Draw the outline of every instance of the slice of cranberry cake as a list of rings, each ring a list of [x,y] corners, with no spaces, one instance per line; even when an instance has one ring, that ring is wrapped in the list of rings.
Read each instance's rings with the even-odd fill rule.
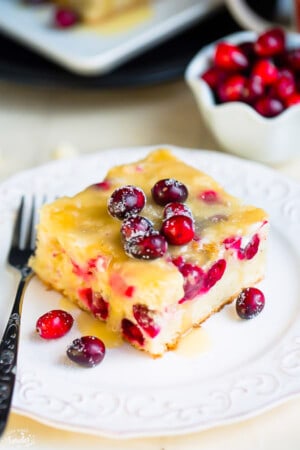
[[[145,0],[88,0],[52,0],[56,3],[61,7],[66,8],[69,10],[74,11],[74,13],[78,14],[81,20],[89,23],[98,22],[108,17],[113,16],[129,8],[145,3]]]
[[[149,154],[144,160],[112,168],[104,180],[89,187],[72,198],[64,197],[44,206],[41,211],[36,253],[30,263],[38,276],[49,286],[62,293],[101,320],[106,322],[108,327],[119,333],[134,346],[156,356],[175,346],[180,336],[199,324],[235,298],[243,288],[258,282],[264,276],[268,222],[267,215],[262,209],[242,204],[240,200],[228,194],[212,178],[196,169],[187,165],[165,149],[159,149]]]

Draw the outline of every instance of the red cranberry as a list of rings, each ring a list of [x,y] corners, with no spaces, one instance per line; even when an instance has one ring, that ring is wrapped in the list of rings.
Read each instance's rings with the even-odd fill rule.
[[[236,310],[238,315],[243,319],[252,319],[261,312],[264,307],[265,303],[265,298],[263,293],[257,288],[250,287],[242,290],[236,301]]]
[[[151,221],[146,218],[142,216],[132,216],[127,218],[123,221],[121,229],[121,233],[124,239],[128,240],[134,237],[142,236],[153,230],[153,225]]]
[[[188,196],[188,190],[186,186],[182,183],[174,179],[168,178],[170,179],[163,179],[157,182],[153,187],[151,191],[152,192],[152,196],[155,202],[160,205],[163,206],[171,202],[178,202],[182,203],[185,202]]]
[[[73,324],[73,318],[68,312],[61,310],[51,310],[43,315],[37,320],[36,325],[36,330],[41,337],[45,339],[54,339],[59,338],[65,335],[71,328]]]
[[[107,180],[105,180],[98,183],[96,183],[92,186],[95,187],[97,189],[105,191],[109,190],[111,187],[111,183]]]
[[[147,306],[142,304],[135,304],[137,305],[133,305],[133,314],[135,319],[140,327],[152,338],[156,337],[159,333],[160,331],[160,327],[155,323],[154,318],[155,314],[153,311],[149,310]]]
[[[193,239],[194,235],[194,225],[193,221],[190,217],[182,215],[173,216],[163,222],[161,231],[166,238],[169,244],[174,245],[185,245]]]
[[[287,75],[281,75],[277,81],[274,85],[274,89],[275,93],[278,97],[280,99],[284,101],[291,95],[296,92],[295,80],[291,77]]]
[[[281,69],[279,73],[279,77],[284,76],[284,77],[288,77],[294,80],[295,82],[295,78],[293,72],[289,69],[285,67]]]
[[[242,98],[243,92],[246,82],[246,78],[241,75],[237,74],[233,75],[220,84],[218,88],[218,96],[221,102],[225,102],[240,101]]]
[[[300,93],[294,93],[287,98],[286,97],[285,104],[288,108],[289,107],[300,104]]]
[[[238,237],[232,236],[227,238],[223,241],[225,248],[226,249],[231,249],[240,250],[241,246],[241,237]]]
[[[100,293],[94,292],[93,295],[93,300],[91,308],[92,313],[97,317],[101,318],[101,319],[105,320],[108,318],[109,312],[109,303],[104,300]]]
[[[254,105],[255,110],[260,114],[265,117],[270,118],[274,117],[278,115],[285,109],[283,103],[278,99],[265,96],[256,101]]]
[[[54,18],[54,22],[56,27],[63,29],[68,28],[74,26],[79,20],[79,16],[74,10],[60,8],[56,10]]]
[[[270,57],[279,54],[283,52],[285,48],[285,34],[283,30],[279,28],[276,28],[269,30],[260,35],[255,43],[254,48],[255,46],[255,51],[259,56],[264,57]]]
[[[274,64],[269,60],[265,59],[262,59],[255,64],[252,71],[252,76],[257,77],[259,77],[264,85],[269,85],[274,83],[278,78],[278,70]]]
[[[205,277],[205,273],[199,266],[189,263],[185,263],[177,267],[183,276],[184,280],[183,290],[184,288],[184,296],[179,302],[180,304],[186,301],[191,300],[195,297],[200,294],[204,286]]]
[[[185,261],[183,257],[182,256],[178,256],[178,257],[172,259],[171,261],[179,270],[180,272],[181,270],[185,264]]]
[[[209,85],[211,89],[215,90],[221,82],[222,82],[227,78],[228,74],[223,70],[217,67],[210,67],[206,72],[202,74],[201,78]]]
[[[214,263],[208,271],[205,277],[205,281],[204,285],[205,287],[205,291],[207,291],[211,289],[222,277],[225,271],[226,267],[226,261],[223,259],[221,259]]]
[[[153,232],[144,236],[139,236],[131,239],[125,242],[125,251],[127,255],[140,259],[144,259],[149,260],[156,259],[162,257],[167,251],[168,246],[165,237],[156,232]]]
[[[296,48],[287,52],[287,60],[289,67],[293,70],[297,72],[300,71],[300,48]]]
[[[208,190],[201,192],[201,194],[199,195],[199,199],[203,200],[204,202],[209,204],[218,203],[219,201],[219,196],[217,192],[213,190]]]
[[[123,219],[127,216],[137,214],[142,210],[146,202],[146,198],[144,193],[141,189],[134,186],[125,186],[115,190],[112,194],[109,200],[108,205],[108,210],[111,215],[119,219]]]
[[[256,254],[258,250],[260,242],[259,236],[256,234],[255,234],[250,241],[243,250],[243,254],[245,259],[249,260],[253,258]]]
[[[94,336],[85,336],[73,340],[72,344],[68,347],[67,352],[67,356],[74,362],[82,366],[87,367],[93,367],[99,364],[103,359],[105,355],[105,345],[101,340]]]
[[[144,337],[139,327],[129,320],[127,319],[123,319],[121,325],[123,337],[127,339],[130,343],[134,343],[140,345],[138,346],[143,346],[144,344]]]
[[[79,297],[85,304],[95,316],[105,320],[108,318],[109,310],[109,304],[103,298],[100,293],[96,292],[95,292],[90,288],[82,288],[77,291],[79,292],[78,293]]]
[[[247,103],[252,103],[264,94],[264,86],[262,82],[261,78],[251,76],[246,82],[243,91],[243,100]]]
[[[167,219],[174,216],[180,215],[184,215],[189,217],[192,218],[192,213],[190,209],[186,204],[175,202],[166,205],[164,209],[163,215],[164,219]]]
[[[220,42],[222,43],[217,44],[215,51],[214,60],[215,65],[226,70],[236,70],[248,68],[249,62],[245,54],[241,50],[240,48],[234,45],[224,42]]]
[[[253,62],[254,59],[256,59],[257,55],[256,55],[253,42],[245,42],[241,44],[240,43],[239,48],[242,52],[247,57],[249,61]]]

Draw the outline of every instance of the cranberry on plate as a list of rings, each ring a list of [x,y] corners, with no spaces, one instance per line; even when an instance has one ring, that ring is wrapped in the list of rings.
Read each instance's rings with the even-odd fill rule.
[[[101,340],[94,336],[84,336],[74,340],[71,344],[67,349],[67,354],[68,358],[77,364],[86,367],[93,367],[99,364],[103,359],[105,355],[105,345]]]
[[[252,287],[248,287],[250,288],[243,289],[239,295],[236,301],[236,309],[237,313],[242,319],[246,319],[248,320],[253,318],[259,314],[263,310],[265,303],[265,299],[264,295],[260,289]]]
[[[39,317],[36,323],[36,330],[39,335],[44,339],[55,339],[59,338],[63,336],[70,330],[72,326],[74,321],[72,316],[67,312],[63,310],[52,310]]]

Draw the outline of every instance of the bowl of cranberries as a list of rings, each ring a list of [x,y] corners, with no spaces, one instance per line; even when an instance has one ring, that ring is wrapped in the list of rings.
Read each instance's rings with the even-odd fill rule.
[[[196,55],[187,68],[186,79],[194,94],[201,112],[206,123],[223,149],[243,157],[269,163],[279,163],[300,155],[299,125],[300,121],[300,35],[285,32],[278,28],[272,28],[259,35],[248,31],[235,33],[205,47]]]

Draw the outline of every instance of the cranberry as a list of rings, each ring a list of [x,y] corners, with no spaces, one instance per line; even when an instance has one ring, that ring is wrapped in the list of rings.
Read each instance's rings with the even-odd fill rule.
[[[56,27],[63,29],[68,28],[73,26],[79,21],[79,17],[77,13],[74,11],[70,9],[69,9],[60,8],[56,10],[54,18],[54,22]]]
[[[151,221],[146,218],[142,216],[132,216],[127,218],[123,221],[121,229],[121,233],[124,239],[128,240],[134,237],[142,236],[149,232],[153,230],[153,225]]]
[[[108,318],[109,310],[109,304],[103,298],[100,293],[96,292],[95,292],[90,288],[82,288],[78,290],[78,295],[79,297],[85,304],[95,316],[105,320]]]
[[[185,263],[178,267],[178,268],[183,276],[184,280],[183,290],[184,288],[184,297],[178,302],[183,303],[188,300],[191,300],[199,294],[203,288],[205,279],[205,273],[199,266],[189,263]]]
[[[204,285],[205,287],[205,291],[207,291],[211,289],[222,277],[225,271],[226,267],[226,261],[223,259],[221,259],[214,263],[208,271],[205,277],[205,281]]]
[[[183,215],[179,215],[177,216],[173,216],[163,222],[161,232],[166,238],[169,244],[174,245],[184,245],[188,243],[193,239],[194,235],[194,225],[193,221],[190,217]]]
[[[218,96],[221,102],[225,102],[238,101],[242,99],[243,92],[246,82],[246,78],[241,75],[237,74],[233,75],[220,84],[218,88]]]
[[[173,216],[182,215],[188,216],[188,217],[192,218],[192,213],[189,207],[182,203],[174,202],[166,205],[164,209],[163,215],[164,219],[167,219]]]
[[[294,80],[295,82],[295,78],[293,72],[288,68],[285,67],[281,69],[279,73],[279,77],[284,76],[284,77],[288,77]]]
[[[241,237],[238,237],[232,236],[227,238],[223,240],[223,242],[226,249],[231,249],[240,250],[241,246]]]
[[[296,49],[294,49],[287,52],[287,60],[289,67],[293,70],[297,72],[300,71],[300,48]]]
[[[154,318],[155,314],[154,311],[149,310],[147,306],[142,304],[135,304],[137,305],[133,305],[133,314],[135,319],[140,327],[152,338],[156,337],[159,333],[160,332],[160,328],[155,322],[153,316]]]
[[[243,319],[252,319],[261,312],[264,307],[265,303],[265,298],[263,293],[257,288],[250,287],[242,290],[236,301],[236,310],[238,315]]]
[[[71,328],[73,324],[73,318],[68,312],[61,310],[52,310],[39,317],[36,323],[36,330],[41,337],[45,339],[56,339],[61,337],[65,335]]]
[[[105,180],[98,183],[96,183],[92,186],[95,187],[97,189],[105,191],[109,190],[111,187],[111,183],[107,180]]]
[[[163,206],[171,202],[181,202],[181,203],[185,202],[188,196],[188,190],[186,186],[181,182],[171,178],[167,179],[163,179],[157,182],[153,187],[151,191],[152,192],[152,196],[155,202],[160,205]]]
[[[202,192],[201,192],[199,196],[199,199],[203,200],[206,203],[210,204],[219,202],[219,197],[217,192],[213,190],[207,190]]]
[[[246,56],[240,48],[234,45],[225,42],[221,42],[216,46],[214,58],[214,62],[216,66],[228,70],[236,70],[248,68],[249,62]]]
[[[105,355],[105,345],[101,340],[94,336],[85,336],[73,340],[72,344],[68,347],[67,352],[67,356],[74,362],[82,366],[87,367],[93,367],[99,364],[103,359]]]
[[[165,237],[156,232],[153,232],[144,236],[139,236],[126,241],[125,246],[125,251],[127,255],[140,259],[144,259],[149,260],[156,259],[162,257],[167,251],[168,246]]]
[[[134,186],[125,186],[115,190],[112,194],[109,200],[108,205],[108,210],[111,215],[119,219],[123,219],[129,215],[138,214],[144,207],[146,202],[146,198],[144,192],[140,189]]]
[[[256,254],[258,250],[260,242],[259,236],[256,234],[255,234],[243,250],[243,257],[248,260],[252,259]]]
[[[202,74],[201,78],[209,85],[211,89],[215,90],[221,82],[222,82],[227,78],[228,74],[223,70],[217,67],[210,67],[206,72]]]
[[[252,76],[260,78],[262,82],[265,86],[268,85],[272,84],[277,80],[278,76],[278,70],[276,67],[270,60],[266,59],[262,59],[255,64],[252,71]]]
[[[257,56],[255,52],[254,45],[256,45],[252,42],[248,42],[248,41],[239,45],[239,48],[242,52],[247,57],[250,62],[253,62],[256,58]]]
[[[288,75],[281,75],[275,84],[274,87],[275,94],[279,97],[278,98],[284,101],[291,95],[296,91],[295,81],[294,78],[293,78]]]
[[[271,118],[276,116],[278,115],[285,109],[283,103],[278,99],[265,96],[256,101],[254,105],[255,110],[260,114],[265,117]]]
[[[135,292],[135,287],[133,286],[128,286],[125,290],[124,295],[129,298],[132,298]]]
[[[264,86],[262,82],[261,78],[251,76],[246,82],[243,91],[242,96],[243,94],[243,100],[247,103],[252,103],[264,94]]]
[[[300,93],[294,93],[287,98],[286,97],[285,103],[287,107],[290,107],[295,105],[300,104]]]
[[[267,31],[260,35],[255,43],[254,48],[255,46],[255,51],[259,56],[264,57],[270,57],[279,54],[283,52],[285,48],[285,34],[283,30],[279,28],[274,28]]]
[[[91,306],[91,310],[94,315],[104,320],[108,319],[109,309],[109,303],[104,300],[100,293],[94,292],[93,295],[93,301]]]
[[[144,344],[144,337],[139,327],[129,320],[127,319],[123,319],[121,323],[121,325],[123,337],[127,339],[130,343],[134,343],[140,345],[138,346],[143,346]]]

